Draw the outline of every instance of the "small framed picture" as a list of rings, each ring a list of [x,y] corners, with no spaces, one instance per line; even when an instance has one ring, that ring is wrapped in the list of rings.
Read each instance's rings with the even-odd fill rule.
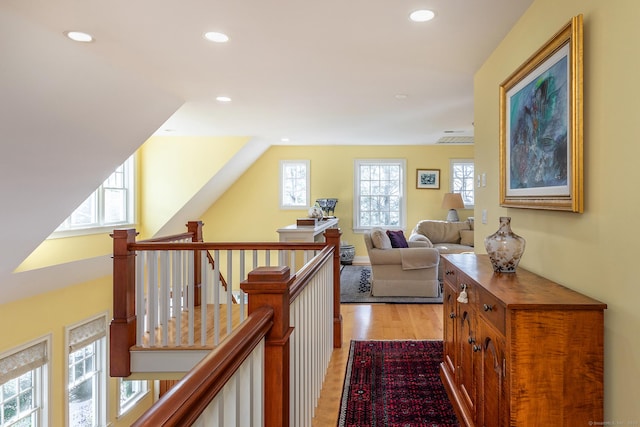
[[[417,176],[416,189],[440,189],[440,169],[417,169]]]

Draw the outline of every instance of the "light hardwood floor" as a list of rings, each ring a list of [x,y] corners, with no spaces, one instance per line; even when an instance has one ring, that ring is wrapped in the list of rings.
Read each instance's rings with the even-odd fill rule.
[[[415,339],[423,340],[442,339],[443,318],[441,304],[341,304],[341,310],[343,317],[343,335],[342,348],[334,349],[312,423],[312,427],[335,427],[337,422],[346,366],[351,340],[382,340]]]

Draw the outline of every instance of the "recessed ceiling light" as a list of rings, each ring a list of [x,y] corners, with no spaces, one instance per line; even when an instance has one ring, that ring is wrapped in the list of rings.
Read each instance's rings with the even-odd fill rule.
[[[396,93],[395,98],[399,100],[407,99],[408,97],[408,95],[406,94],[397,94]]]
[[[435,15],[433,11],[424,9],[426,10],[417,10],[411,13],[410,15],[410,19],[415,22],[425,22],[430,20],[434,18]]]
[[[208,40],[218,43],[225,43],[229,41],[229,37],[226,34],[218,32],[206,32],[205,34],[204,32],[204,37]]]
[[[216,99],[218,102],[225,103],[231,102],[231,98],[227,96],[217,96]]]
[[[80,42],[91,42],[95,39],[90,34],[82,32],[74,31],[68,31],[64,33],[66,36],[72,40]]]

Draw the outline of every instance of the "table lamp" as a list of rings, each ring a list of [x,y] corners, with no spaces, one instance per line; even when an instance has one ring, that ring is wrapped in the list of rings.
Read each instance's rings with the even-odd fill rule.
[[[442,204],[442,208],[449,209],[446,221],[455,222],[459,221],[459,218],[456,209],[464,209],[464,204],[460,193],[445,193]]]

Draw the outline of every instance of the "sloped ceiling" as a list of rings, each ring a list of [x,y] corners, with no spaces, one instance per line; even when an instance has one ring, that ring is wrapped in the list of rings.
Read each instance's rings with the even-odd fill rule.
[[[0,67],[0,214],[2,225],[0,251],[0,302],[20,288],[12,271],[125,159],[183,104],[183,99],[148,82],[143,76],[137,75],[87,51],[85,46],[70,43],[52,31],[24,20],[21,16],[2,10],[0,14],[0,41],[2,61]]]
[[[16,275],[11,272],[121,163],[151,135],[251,136],[260,142],[261,149],[271,144],[432,144],[443,136],[473,136],[472,76],[533,0],[364,0],[311,2],[295,0],[199,1],[103,0],[3,0],[0,6],[0,217],[3,228],[0,234],[0,302],[19,297],[19,288],[48,289],[58,286],[50,273],[33,271]],[[436,18],[428,23],[412,23],[407,18],[411,11],[424,7],[435,10]],[[62,34],[69,30],[89,31],[96,38],[94,43],[76,44]],[[202,38],[205,31],[221,31],[230,35],[230,42],[220,46]],[[228,95],[234,100],[225,106],[213,100],[216,95]],[[87,280],[78,264],[71,267],[79,280]],[[220,189],[207,189],[207,194],[219,194]],[[198,206],[206,206],[207,200],[197,200]]]

